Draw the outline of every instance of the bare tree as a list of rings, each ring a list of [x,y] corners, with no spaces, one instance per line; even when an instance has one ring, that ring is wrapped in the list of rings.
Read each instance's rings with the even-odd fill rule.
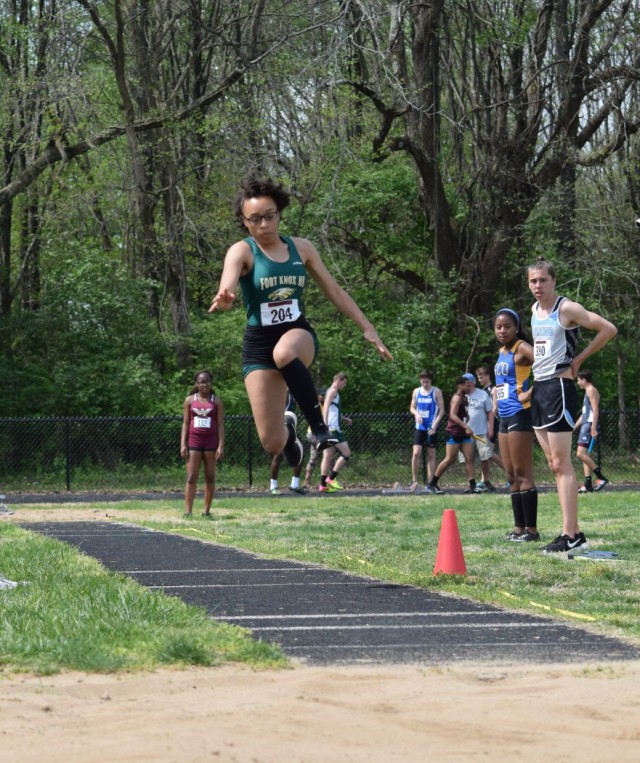
[[[134,222],[127,252],[134,270],[160,286],[150,291],[150,311],[160,323],[164,294],[171,309],[171,330],[177,338],[177,357],[180,367],[188,364],[189,315],[183,238],[186,224],[182,190],[186,175],[186,153],[196,155],[196,172],[202,173],[205,147],[197,132],[189,148],[176,127],[191,120],[203,120],[213,104],[221,103],[231,89],[289,35],[286,24],[268,23],[267,0],[240,0],[234,2],[195,0],[115,0],[113,4],[99,4],[91,0],[80,0],[67,6],[75,8],[74,31],[82,39],[84,64],[108,62],[118,97],[119,124],[107,124],[108,112],[101,103],[81,104],[86,120],[72,119],[73,105],[63,114],[50,94],[45,92],[37,102],[55,129],[49,136],[35,136],[21,164],[6,153],[0,200],[3,246],[10,242],[13,199],[31,189],[35,181],[57,165],[63,166],[123,136],[129,157],[130,201]],[[10,256],[3,250],[0,290],[7,311],[11,268]],[[18,115],[4,146],[27,145],[15,132],[21,121],[31,128],[35,115]],[[52,2],[49,8],[46,29],[68,28],[61,10]],[[10,76],[23,59],[17,56],[0,55],[0,64]],[[272,9],[281,23],[289,3],[285,0]],[[90,134],[87,127],[103,124]],[[85,91],[79,100],[90,98]],[[23,0],[25,8],[34,5]]]
[[[640,79],[640,53],[637,37],[640,9],[630,0],[539,0],[461,0],[454,2],[411,3],[399,0],[384,4],[375,0],[358,0],[368,41],[362,50],[368,61],[369,80],[348,80],[353,88],[369,97],[379,116],[380,130],[373,140],[374,160],[381,161],[392,152],[407,152],[415,165],[422,191],[424,211],[432,226],[435,262],[442,273],[461,275],[460,311],[484,313],[490,309],[503,264],[521,235],[523,225],[544,194],[562,178],[570,180],[576,166],[602,163],[639,130],[637,114],[629,109],[630,94]]]

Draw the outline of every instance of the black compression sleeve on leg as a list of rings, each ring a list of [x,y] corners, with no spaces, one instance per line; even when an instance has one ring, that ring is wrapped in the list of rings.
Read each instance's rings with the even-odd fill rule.
[[[322,412],[313,380],[308,369],[300,359],[297,358],[279,369],[292,395],[311,427],[312,431],[317,431],[324,423]]]
[[[533,528],[537,527],[538,495],[537,489],[535,487],[522,492],[522,506],[524,515],[525,525],[528,528]]]
[[[514,527],[519,527],[523,528],[526,526],[525,515],[523,508],[523,492],[520,491],[510,493],[514,520]]]

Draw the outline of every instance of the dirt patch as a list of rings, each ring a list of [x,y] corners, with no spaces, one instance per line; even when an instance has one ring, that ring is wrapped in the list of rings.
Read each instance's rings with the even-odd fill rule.
[[[0,679],[0,735],[4,760],[39,763],[141,761],[194,763],[206,760],[325,763],[329,761],[365,761],[372,763],[508,759],[522,761],[541,761],[561,752],[563,760],[635,762],[640,740],[640,673],[638,665],[619,665],[597,669],[557,667],[461,667],[436,669],[416,666],[392,667],[309,668],[300,665],[291,670],[258,672],[234,667],[180,671],[163,670],[149,675],[102,676],[73,673],[44,678],[16,676]]]

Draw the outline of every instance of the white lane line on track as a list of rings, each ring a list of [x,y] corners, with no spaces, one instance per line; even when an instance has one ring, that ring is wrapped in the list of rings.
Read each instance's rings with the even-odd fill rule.
[[[293,582],[249,583],[210,584],[178,585],[150,585],[146,587],[152,590],[199,589],[224,588],[249,588],[288,587],[339,586],[356,586],[371,585],[371,580],[365,579],[361,581],[346,580],[342,581],[329,581],[311,582],[307,581]]]
[[[482,629],[529,628],[557,628],[558,624],[553,622],[486,623],[461,623],[390,624],[335,625],[286,626],[261,626],[249,628],[252,632],[259,631],[274,631],[278,632],[309,631],[386,630],[423,630],[452,628],[459,629]]]
[[[253,621],[274,620],[285,620],[340,619],[369,618],[410,617],[466,617],[478,615],[488,616],[493,615],[513,616],[512,612],[503,612],[499,610],[494,611],[434,612],[393,612],[357,613],[280,615],[234,616],[215,617],[216,620],[233,621],[240,621],[249,620]]]
[[[306,645],[287,645],[282,649],[287,653],[294,651],[302,651],[308,654],[336,650],[345,651],[392,651],[403,649],[420,651],[421,655],[420,660],[425,659],[424,652],[425,644],[417,644],[413,642],[402,643],[384,644],[369,643],[365,644],[347,644],[339,643],[314,646]],[[530,651],[533,647],[549,649],[551,643],[547,641],[527,642],[513,642],[503,641],[498,643],[456,642],[448,646],[452,649],[479,649],[496,648],[500,649],[510,647],[514,648],[523,647]]]
[[[311,567],[294,567],[232,568],[226,567],[224,568],[182,569],[154,569],[132,570],[123,570],[119,572],[129,575],[144,574],[165,574],[174,573],[178,574],[211,573],[269,572],[289,572],[314,571],[325,574],[329,571],[325,568]],[[339,571],[332,572],[337,575],[344,574]]]

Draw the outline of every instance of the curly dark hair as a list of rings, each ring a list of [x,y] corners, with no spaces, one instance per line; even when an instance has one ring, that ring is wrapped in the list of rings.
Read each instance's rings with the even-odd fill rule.
[[[244,178],[234,201],[233,210],[240,227],[243,228],[242,206],[245,200],[252,198],[268,196],[274,200],[279,212],[281,212],[290,204],[290,196],[281,184],[277,184],[270,178],[261,178],[251,174]]]

